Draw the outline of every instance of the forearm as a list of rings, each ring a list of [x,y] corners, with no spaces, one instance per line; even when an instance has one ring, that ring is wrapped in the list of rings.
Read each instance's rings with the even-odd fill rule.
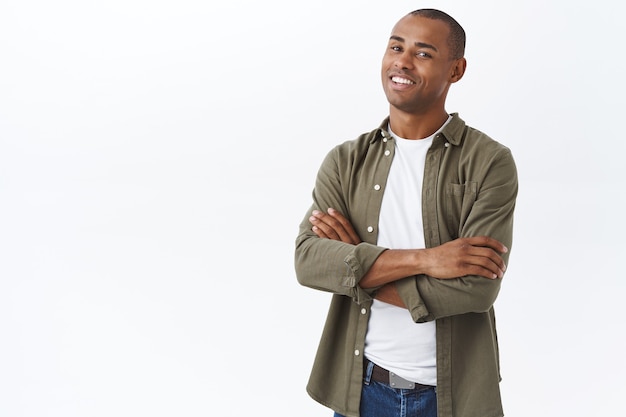
[[[400,279],[421,273],[420,270],[422,250],[410,250],[387,250],[383,251],[360,281],[361,288],[373,288],[382,286]]]
[[[466,238],[456,239],[433,248],[423,249],[405,249],[387,250],[379,256],[365,275],[361,283],[364,288],[379,286],[407,277],[415,275],[425,275],[442,279],[449,279],[471,275],[477,275],[489,279],[501,278],[507,268],[502,256],[508,249],[500,242],[487,236],[477,236]]]
[[[415,267],[420,263],[415,259],[419,257],[416,250],[386,250],[378,257],[372,266],[360,281],[359,285],[363,288],[367,289],[372,288],[378,288],[375,295],[375,299],[403,308],[407,308],[396,287],[395,281],[406,277],[412,275]]]
[[[413,259],[416,255],[413,250],[386,250],[377,259],[372,266],[360,281],[359,285],[363,288],[367,289],[372,288],[378,288],[375,294],[375,299],[403,308],[407,308],[395,285],[395,281],[410,275],[416,264]]]

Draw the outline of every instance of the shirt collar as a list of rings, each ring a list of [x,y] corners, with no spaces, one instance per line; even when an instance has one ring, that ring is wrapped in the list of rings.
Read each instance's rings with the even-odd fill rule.
[[[464,121],[458,116],[458,113],[451,113],[452,119],[443,128],[440,133],[450,144],[457,146],[461,143],[466,125]],[[387,129],[389,124],[389,116],[387,116],[379,126],[375,133],[369,142],[373,143],[378,140],[382,140],[384,138],[390,139],[391,136]]]

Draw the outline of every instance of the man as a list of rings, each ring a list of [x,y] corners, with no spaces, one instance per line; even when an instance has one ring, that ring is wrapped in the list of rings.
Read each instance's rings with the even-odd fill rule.
[[[493,307],[506,266],[512,239],[513,215],[517,190],[516,168],[509,149],[467,125],[455,114],[448,114],[444,107],[449,87],[462,78],[466,68],[464,31],[454,19],[439,10],[423,9],[406,14],[393,28],[382,62],[382,83],[389,105],[389,116],[377,129],[333,148],[320,167],[313,194],[313,204],[302,222],[296,243],[295,264],[298,281],[305,286],[334,293],[307,389],[312,398],[334,410],[337,416],[383,417],[389,416],[494,417],[503,416],[499,388],[500,373]]]

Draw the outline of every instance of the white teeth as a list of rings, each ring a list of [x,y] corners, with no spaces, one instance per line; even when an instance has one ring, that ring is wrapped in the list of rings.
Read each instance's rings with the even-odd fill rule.
[[[392,76],[392,81],[396,83],[403,84],[415,84],[413,81],[399,77],[395,76],[393,78]]]

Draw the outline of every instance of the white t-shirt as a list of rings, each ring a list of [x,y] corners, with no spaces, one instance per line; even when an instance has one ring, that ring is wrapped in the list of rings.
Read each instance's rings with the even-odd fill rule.
[[[436,385],[436,331],[435,322],[415,323],[407,310],[374,299],[371,311],[365,343],[365,355],[369,360],[407,380],[427,385]],[[426,139],[412,140],[400,138],[388,129],[395,141],[395,152],[383,197],[379,221],[378,245],[394,249],[412,249],[425,248],[422,215],[422,187],[426,156],[436,133]]]

